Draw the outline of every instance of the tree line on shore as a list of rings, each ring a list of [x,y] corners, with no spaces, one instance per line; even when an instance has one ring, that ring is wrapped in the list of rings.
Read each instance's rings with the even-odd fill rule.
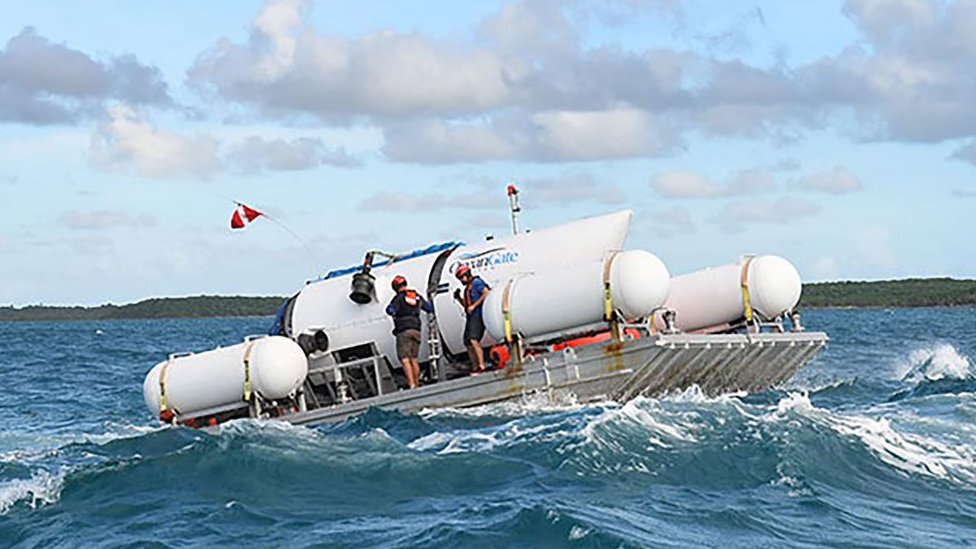
[[[93,307],[32,305],[21,307],[0,307],[0,321],[97,320],[128,319],[227,317],[240,316],[269,316],[274,314],[286,298],[279,296],[254,297],[248,296],[205,296],[170,298],[155,298],[124,305],[107,304]],[[908,307],[976,305],[976,280],[962,280],[947,278],[928,278],[879,281],[848,281],[805,284],[799,308],[856,307]]]

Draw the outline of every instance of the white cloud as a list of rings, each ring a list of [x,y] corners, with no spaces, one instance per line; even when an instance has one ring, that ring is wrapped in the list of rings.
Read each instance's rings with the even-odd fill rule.
[[[453,209],[495,211],[506,207],[509,203],[497,181],[487,181],[475,179],[466,184],[479,190],[448,193],[443,192],[422,194],[384,191],[374,194],[359,203],[357,207],[360,211],[425,212]],[[600,183],[588,172],[567,172],[558,176],[522,179],[513,182],[519,189],[523,206],[538,208],[550,206],[558,207],[574,203],[600,203],[608,205],[617,205],[626,202],[626,196],[619,185]]]
[[[740,231],[745,226],[751,224],[787,224],[799,219],[812,216],[821,211],[821,207],[816,203],[796,197],[788,196],[771,202],[758,200],[738,201],[727,204],[715,215],[710,220],[730,232]]]
[[[251,136],[239,145],[228,155],[228,159],[237,164],[243,170],[250,173],[266,170],[275,171],[291,171],[311,169],[323,165],[347,168],[361,167],[361,162],[347,153],[343,147],[327,147],[321,139],[299,138],[288,141],[282,139],[266,140],[257,136]]]
[[[582,172],[575,172],[544,178],[530,178],[519,181],[518,186],[526,198],[525,204],[529,206],[541,206],[553,204],[565,204],[579,202],[597,202],[610,205],[615,205],[625,203],[627,197],[622,189],[617,185],[598,182],[590,173]]]
[[[263,115],[309,114],[327,124],[367,123],[381,128],[387,140],[382,152],[392,161],[430,163],[475,162],[498,160],[553,161],[667,156],[679,150],[689,134],[797,140],[812,129],[841,128],[859,138],[876,140],[937,141],[976,134],[976,80],[969,76],[976,57],[976,4],[969,0],[943,4],[934,0],[847,0],[843,11],[863,35],[838,53],[798,65],[758,66],[719,52],[713,54],[659,47],[640,51],[592,43],[588,25],[619,20],[620,14],[655,13],[662,9],[681,14],[676,2],[620,2],[602,3],[514,2],[505,4],[466,33],[447,38],[384,30],[352,37],[323,33],[306,24],[305,1],[271,0],[255,19],[246,42],[223,39],[201,55],[189,73],[190,83]],[[760,11],[748,10],[748,24],[776,25]],[[671,21],[680,31],[685,24],[679,17]]]
[[[697,173],[677,171],[661,173],[651,179],[650,186],[660,195],[667,198],[709,198],[763,194],[771,192],[777,189],[777,184],[774,177],[766,172],[754,170],[747,170],[736,173],[726,184],[719,184]]]
[[[337,36],[327,36],[300,26],[301,3],[294,0],[272,0],[257,18],[248,43],[239,45],[225,39],[200,57],[189,72],[191,82],[204,87],[211,87],[227,98],[268,108],[311,113],[324,118],[367,116],[411,116],[421,113],[471,113],[502,104],[509,93],[506,71],[495,53],[472,44],[436,43],[418,34],[401,34],[390,31],[380,31],[352,40]]]
[[[519,142],[526,140],[516,134],[508,133],[503,129],[482,124],[455,124],[431,120],[420,121],[391,125],[386,130],[386,143],[381,150],[389,160],[401,162],[435,163],[472,162],[491,160],[514,159],[523,155],[525,150],[519,147]]]
[[[666,236],[670,236],[678,234],[685,234],[697,232],[697,228],[691,217],[690,212],[685,208],[679,205],[675,205],[668,208],[659,210],[652,212],[650,216],[645,222],[649,222],[654,228],[655,234],[660,234]]]
[[[442,193],[420,194],[401,192],[382,191],[367,198],[357,205],[357,209],[361,211],[388,212],[399,212],[423,214],[448,209],[494,209],[498,207],[499,203],[498,197],[493,193],[485,192],[477,192],[451,195]]]
[[[533,116],[532,121],[540,130],[538,144],[544,157],[560,160],[591,160],[600,159],[662,156],[673,151],[679,141],[672,131],[663,126],[651,113],[631,108],[619,108],[601,111],[573,111],[543,112]]]
[[[293,35],[293,31],[301,22],[302,15],[306,2],[302,0],[280,0],[273,2],[269,2],[256,18],[253,25],[252,38],[258,39],[258,44],[265,50],[263,55],[258,59],[256,68],[257,76],[260,80],[269,82],[279,77],[293,67],[296,47],[296,40]]]
[[[715,197],[723,195],[723,188],[699,174],[691,172],[665,172],[652,178],[650,186],[661,195],[668,198],[704,198]]]
[[[794,185],[801,190],[820,192],[830,194],[841,194],[859,191],[863,188],[862,182],[845,168],[838,166],[831,171],[818,173],[799,180]]]
[[[190,174],[204,177],[215,172],[219,166],[217,155],[217,141],[207,136],[187,137],[155,128],[129,107],[116,106],[108,110],[109,120],[101,123],[92,138],[90,150],[92,164],[101,170],[131,172],[150,177],[166,177]]]

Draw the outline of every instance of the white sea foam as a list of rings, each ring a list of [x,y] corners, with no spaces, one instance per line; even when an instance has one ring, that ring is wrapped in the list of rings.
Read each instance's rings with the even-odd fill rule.
[[[497,448],[527,443],[538,443],[563,439],[574,436],[574,431],[560,422],[525,425],[523,420],[516,419],[499,426],[476,430],[438,431],[419,438],[409,443],[407,447],[416,451],[435,452],[439,454],[470,453],[488,453]]]
[[[0,516],[7,514],[18,501],[25,501],[32,508],[54,503],[58,501],[63,488],[66,474],[64,470],[57,473],[51,473],[42,470],[34,471],[30,479],[16,479],[0,484]]]
[[[602,407],[609,403],[580,403],[574,394],[565,392],[555,392],[551,394],[542,392],[528,394],[516,399],[473,407],[455,408],[424,408],[418,414],[425,418],[448,417],[499,417],[520,416],[543,413],[555,413],[580,410],[591,407]]]
[[[726,403],[734,401],[738,402],[742,398],[749,394],[745,391],[741,391],[726,393],[711,397],[706,395],[696,383],[684,389],[667,394],[658,400],[675,402],[699,404],[706,403]]]
[[[886,417],[874,418],[856,414],[836,413],[814,407],[806,394],[791,394],[779,402],[773,418],[780,418],[792,412],[801,415],[829,428],[840,435],[858,440],[866,449],[883,462],[907,473],[923,475],[972,485],[976,483],[976,451],[966,444],[950,445],[923,435],[899,432]]]
[[[943,379],[964,379],[976,377],[972,362],[955,347],[948,343],[942,342],[924,346],[914,350],[901,362],[896,365],[895,372],[898,379],[914,383],[925,380],[932,381]]]
[[[571,529],[568,535],[568,539],[571,541],[579,540],[587,536],[592,530],[592,528],[585,528],[578,525],[574,525]]]
[[[0,447],[7,446],[16,447],[11,450],[0,452],[0,462],[28,463],[42,461],[59,454],[63,448],[73,444],[86,444],[103,445],[114,441],[137,438],[161,429],[164,427],[118,423],[105,423],[105,432],[97,433],[88,433],[84,432],[60,434],[42,433],[27,431],[7,431],[0,433]]]

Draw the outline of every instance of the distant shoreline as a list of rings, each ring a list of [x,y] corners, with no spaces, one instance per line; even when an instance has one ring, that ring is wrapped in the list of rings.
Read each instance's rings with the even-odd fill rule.
[[[93,307],[32,305],[21,307],[0,307],[0,322],[33,321],[106,320],[182,318],[256,317],[274,315],[287,298],[283,296],[203,296],[155,298],[124,305],[107,304]],[[946,278],[931,278],[876,281],[849,281],[812,283],[804,284],[799,309],[867,309],[975,306],[976,302],[976,280],[965,280]]]

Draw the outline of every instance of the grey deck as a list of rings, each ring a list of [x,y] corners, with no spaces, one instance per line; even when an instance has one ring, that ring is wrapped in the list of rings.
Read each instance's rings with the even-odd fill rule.
[[[757,392],[780,385],[791,377],[823,348],[829,339],[823,331],[778,333],[699,335],[691,334],[658,335],[616,344],[594,345],[580,349],[546,354],[529,359],[520,367],[510,366],[505,369],[344,403],[287,415],[280,418],[291,423],[309,425],[340,421],[374,407],[408,412],[441,407],[467,407],[520,398],[533,394],[548,395],[561,401],[570,395],[581,401],[612,400],[623,402],[638,396],[657,396],[697,385],[709,396],[738,391]]]

